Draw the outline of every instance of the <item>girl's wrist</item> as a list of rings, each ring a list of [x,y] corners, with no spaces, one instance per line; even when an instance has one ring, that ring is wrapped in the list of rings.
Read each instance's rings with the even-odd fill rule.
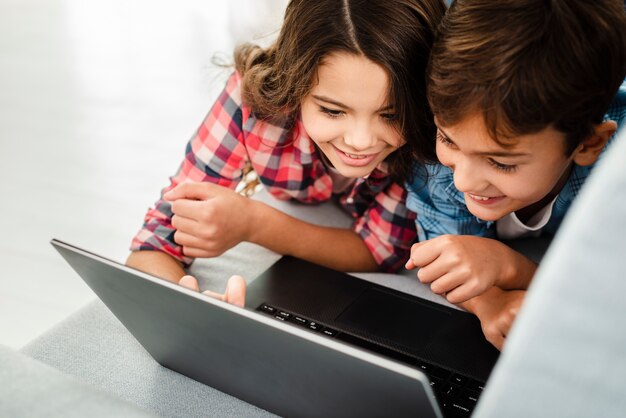
[[[246,197],[246,202],[244,205],[243,212],[244,216],[242,217],[245,224],[244,229],[245,231],[246,241],[258,244],[262,244],[262,240],[261,237],[264,232],[264,223],[267,224],[269,217],[266,212],[267,206],[261,202]]]

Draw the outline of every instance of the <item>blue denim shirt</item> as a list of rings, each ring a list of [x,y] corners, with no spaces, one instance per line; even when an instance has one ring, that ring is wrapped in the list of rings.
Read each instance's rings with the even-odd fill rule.
[[[417,214],[416,223],[419,241],[431,239],[445,234],[482,236],[496,238],[495,222],[482,220],[473,215],[466,207],[463,193],[457,190],[454,184],[452,170],[440,164],[432,165],[416,165],[414,169],[415,177],[411,183],[407,184],[408,195],[407,200],[407,207]],[[567,182],[557,197],[548,222],[541,231],[554,234],[558,228],[567,211],[595,165],[583,166],[575,165]],[[620,128],[626,115],[626,81],[621,87],[605,116],[605,120],[615,120]],[[615,135],[609,141],[608,148]]]

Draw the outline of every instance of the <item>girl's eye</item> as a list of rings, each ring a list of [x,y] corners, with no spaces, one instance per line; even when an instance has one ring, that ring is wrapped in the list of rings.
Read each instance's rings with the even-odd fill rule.
[[[320,111],[325,114],[332,118],[337,118],[341,117],[344,113],[343,111],[334,109],[330,109],[322,106],[320,106]]]
[[[437,130],[436,137],[437,135],[437,140],[438,140],[442,143],[447,146],[453,146],[454,144],[453,142],[449,140],[446,136],[441,133],[441,131]]]
[[[512,172],[516,170],[517,169],[517,165],[509,165],[500,163],[490,158],[489,157],[488,161],[490,165],[491,165],[498,170],[505,172]]]

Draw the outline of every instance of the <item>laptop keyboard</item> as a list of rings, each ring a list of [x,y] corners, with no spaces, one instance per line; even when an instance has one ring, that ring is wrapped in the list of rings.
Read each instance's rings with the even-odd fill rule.
[[[429,379],[431,387],[443,412],[446,417],[466,417],[470,416],[484,387],[484,383],[475,379],[429,363],[420,359],[368,341],[359,337],[337,330],[293,313],[262,303],[257,310],[278,320],[302,327],[314,332],[343,341],[394,359],[420,369]]]

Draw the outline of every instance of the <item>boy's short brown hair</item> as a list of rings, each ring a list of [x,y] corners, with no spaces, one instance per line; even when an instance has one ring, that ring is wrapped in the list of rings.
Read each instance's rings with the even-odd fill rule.
[[[521,135],[534,133],[551,126],[565,135],[568,155],[593,132],[593,126],[602,122],[604,115],[626,74],[626,16],[622,0],[456,0],[448,11],[440,26],[440,31],[433,48],[428,70],[428,101],[441,126],[453,125],[471,113],[481,112],[490,135],[498,142]]]

